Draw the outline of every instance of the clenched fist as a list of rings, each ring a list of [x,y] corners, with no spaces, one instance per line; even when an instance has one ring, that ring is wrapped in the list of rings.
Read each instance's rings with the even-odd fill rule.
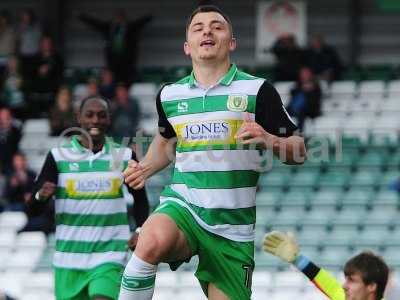
[[[139,163],[133,160],[129,160],[128,167],[124,170],[123,175],[125,183],[130,187],[136,190],[143,188],[145,184],[145,180],[144,169]]]

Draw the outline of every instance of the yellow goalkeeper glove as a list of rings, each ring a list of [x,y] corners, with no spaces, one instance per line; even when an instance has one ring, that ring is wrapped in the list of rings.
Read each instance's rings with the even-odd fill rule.
[[[286,233],[277,231],[273,231],[265,235],[263,242],[263,250],[270,253],[275,256],[276,256],[289,263],[293,263],[297,256],[299,252],[299,247],[294,236],[291,232]]]

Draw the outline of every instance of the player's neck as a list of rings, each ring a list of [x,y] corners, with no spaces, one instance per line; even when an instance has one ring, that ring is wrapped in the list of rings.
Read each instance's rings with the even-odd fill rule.
[[[202,63],[200,64],[193,61],[193,69],[196,80],[200,86],[207,88],[213,86],[218,83],[219,80],[229,71],[230,65],[230,59],[219,62]]]
[[[103,147],[105,142],[105,137],[101,138],[102,139],[96,140],[92,139],[92,145],[91,144],[88,139],[84,136],[80,136],[79,141],[81,145],[87,149],[90,149],[91,145],[92,147],[92,152],[95,153],[96,153],[102,150]]]

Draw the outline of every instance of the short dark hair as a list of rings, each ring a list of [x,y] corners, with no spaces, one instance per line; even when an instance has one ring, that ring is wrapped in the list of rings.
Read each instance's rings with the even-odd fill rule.
[[[360,273],[363,281],[366,285],[373,283],[376,283],[377,287],[376,296],[376,300],[379,300],[383,298],[384,291],[388,280],[389,268],[383,259],[379,256],[370,251],[364,251],[350,259],[345,265],[344,270],[344,274],[347,276],[357,273]]]
[[[104,101],[106,103],[107,107],[107,110],[110,114],[110,101],[106,98],[103,97],[99,95],[94,95],[96,96],[89,96],[83,99],[80,104],[79,109],[79,113],[81,113],[83,109],[83,108],[87,102],[93,100],[97,100]]]
[[[198,7],[191,13],[191,14],[187,20],[186,27],[186,32],[188,32],[189,27],[193,19],[196,15],[200,13],[215,12],[220,14],[227,22],[231,30],[233,36],[233,28],[232,23],[230,19],[227,14],[222,11],[221,9],[214,5],[202,5]]]

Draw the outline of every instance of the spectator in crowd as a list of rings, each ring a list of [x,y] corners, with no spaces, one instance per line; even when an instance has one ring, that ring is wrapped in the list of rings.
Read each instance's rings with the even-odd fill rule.
[[[60,135],[63,131],[76,125],[73,107],[72,104],[72,100],[71,93],[68,87],[62,86],[58,91],[56,98],[56,102],[54,106],[50,112],[50,119],[51,135],[56,136]]]
[[[272,47],[271,52],[276,56],[277,62],[275,66],[275,81],[295,81],[301,67],[304,63],[304,52],[298,45],[295,36],[292,34],[287,33],[280,36],[276,41]]]
[[[50,106],[59,87],[62,81],[64,65],[63,60],[59,54],[55,50],[53,40],[47,36],[42,38],[40,45],[40,51],[34,60],[34,78],[31,89],[37,96],[32,100],[35,107],[40,103],[40,108],[46,112]]]
[[[8,11],[1,11],[0,14],[0,75],[2,74],[7,63],[7,60],[9,56],[15,53],[15,33],[10,23],[10,17]]]
[[[101,34],[106,43],[105,50],[105,58],[108,66],[114,74],[117,82],[121,81],[127,83],[131,82],[136,75],[136,64],[138,53],[138,46],[141,32],[144,27],[152,18],[150,15],[144,16],[132,21],[127,21],[126,16],[124,11],[120,10],[115,15],[112,21],[106,21],[84,14],[80,15],[79,19],[83,22],[88,25]]]
[[[8,200],[8,204],[6,205],[5,210],[14,211],[25,211],[25,202],[29,200],[31,196],[31,192],[36,175],[32,170],[28,169],[26,160],[25,156],[21,153],[16,152],[12,159],[12,170],[8,178],[6,188],[6,199]]]
[[[76,113],[79,111],[79,108],[83,99],[90,97],[99,95],[99,90],[98,81],[95,77],[91,77],[87,80],[86,84],[81,85],[77,88],[74,89],[73,94],[74,99],[73,104],[73,108]]]
[[[140,109],[136,99],[130,98],[129,95],[128,88],[123,84],[119,84],[116,89],[116,95],[114,99],[114,104],[112,116],[113,117],[112,128],[112,136],[118,140],[124,137],[135,137],[140,118]]]
[[[312,37],[310,45],[305,54],[306,63],[320,80],[325,80],[329,82],[339,79],[341,74],[342,68],[342,64],[339,56],[335,48],[331,46],[326,44],[322,35],[316,35]]]
[[[93,77],[92,77],[88,79],[87,86],[87,97],[95,96],[99,94],[99,88],[97,79]]]
[[[1,92],[0,97],[0,106],[4,106],[10,108],[15,116],[20,119],[24,119],[24,114],[26,102],[25,101],[24,94],[22,90],[23,86],[23,78],[20,72],[18,59],[14,56],[10,56],[8,60],[4,78],[2,94]]]
[[[21,12],[20,19],[20,23],[17,29],[17,53],[21,61],[21,64],[23,76],[27,79],[32,78],[33,74],[33,70],[32,65],[35,57],[39,51],[39,46],[42,33],[39,23],[37,22],[35,14],[32,9],[26,9]]]
[[[103,97],[107,99],[113,99],[115,95],[115,93],[116,85],[114,80],[114,76],[111,70],[107,68],[104,68],[101,72],[100,77],[99,94]]]
[[[12,158],[19,148],[19,144],[21,137],[21,123],[17,120],[13,118],[11,111],[7,108],[1,108],[0,111],[0,160],[3,164],[3,173],[9,173],[11,169],[11,164]]]
[[[304,67],[299,71],[299,78],[295,86],[291,91],[291,98],[289,104],[287,108],[290,115],[296,118],[298,123],[298,127],[301,131],[303,130],[304,122],[307,117],[314,118],[321,115],[321,102],[322,92],[319,84],[310,68]]]

